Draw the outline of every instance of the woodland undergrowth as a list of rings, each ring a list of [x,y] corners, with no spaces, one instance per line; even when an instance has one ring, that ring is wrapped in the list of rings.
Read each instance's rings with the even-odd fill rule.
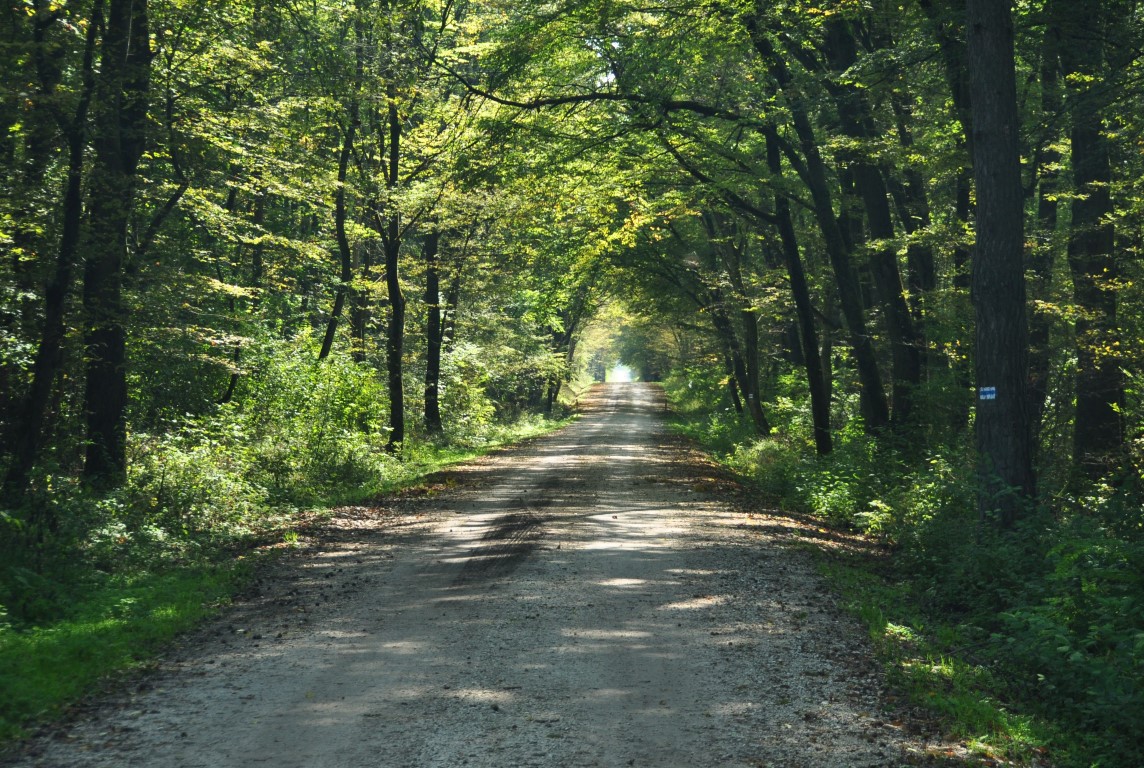
[[[678,427],[779,508],[813,514],[835,527],[864,534],[871,546],[863,553],[822,552],[822,568],[847,605],[864,620],[898,694],[935,714],[945,734],[980,754],[1027,764],[1085,768],[1117,768],[1138,764],[1144,745],[1144,605],[1144,526],[1140,524],[1141,492],[1137,487],[1104,487],[1084,498],[1059,490],[1007,532],[979,521],[972,458],[964,449],[869,438],[857,420],[837,424],[836,449],[826,457],[814,456],[809,417],[795,391],[772,398],[775,435],[760,439],[733,409],[711,410],[701,404],[715,402],[721,382],[691,370],[667,383]],[[1045,488],[1065,488],[1067,483],[1046,477]]]

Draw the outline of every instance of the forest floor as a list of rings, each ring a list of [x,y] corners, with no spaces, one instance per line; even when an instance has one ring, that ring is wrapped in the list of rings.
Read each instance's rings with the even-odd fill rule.
[[[0,759],[11,766],[313,767],[404,766],[676,766],[875,767],[930,764],[931,756],[957,754],[926,719],[892,711],[863,628],[837,608],[806,550],[790,543],[811,537],[850,545],[813,524],[770,511],[664,428],[662,392],[652,385],[614,384],[592,390],[581,419],[565,430],[435,477],[421,491],[339,511],[296,550],[268,564],[252,588],[218,619],[182,640],[159,664],[76,708],[68,721],[47,727]]]

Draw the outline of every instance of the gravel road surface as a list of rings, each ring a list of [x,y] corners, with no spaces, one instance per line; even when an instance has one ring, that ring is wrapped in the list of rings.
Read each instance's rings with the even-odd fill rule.
[[[30,742],[6,762],[19,766],[154,766],[163,768],[429,766],[675,766],[878,767],[904,765],[919,748],[882,712],[880,683],[859,626],[837,611],[805,554],[780,544],[742,510],[727,504],[710,467],[664,433],[661,391],[650,384],[616,384],[595,388],[582,418],[564,431],[475,463],[424,496],[343,511],[311,548],[269,567],[255,590],[216,622],[187,638],[153,671]]]

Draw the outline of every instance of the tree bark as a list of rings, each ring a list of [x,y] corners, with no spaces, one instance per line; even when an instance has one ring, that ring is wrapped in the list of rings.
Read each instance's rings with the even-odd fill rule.
[[[722,256],[723,266],[734,292],[733,300],[742,336],[741,353],[741,377],[739,382],[748,414],[757,433],[764,437],[773,431],[762,406],[759,382],[760,373],[758,320],[757,313],[750,307],[743,277],[742,254],[740,244],[733,241],[733,233],[725,230],[734,228],[724,226],[713,213],[705,212],[701,218],[714,247]],[[725,332],[733,339],[735,335],[728,320]]]
[[[887,187],[880,170],[874,163],[862,157],[850,157],[850,167],[865,213],[870,237],[879,244],[870,250],[869,264],[891,344],[891,425],[899,429],[909,424],[912,417],[914,393],[922,381],[921,340],[917,333],[898,265],[895,249],[891,244],[896,235]],[[854,86],[833,83],[829,88],[835,100],[844,135],[861,141],[875,138],[875,129],[870,107],[862,93]],[[844,72],[857,63],[857,46],[847,20],[835,15],[827,23],[826,54],[836,76]]]
[[[360,363],[365,362],[366,358],[368,328],[371,315],[371,293],[368,287],[353,289],[349,295],[351,307],[350,314],[351,335],[353,342],[351,354],[354,361]],[[369,285],[372,280],[373,252],[371,242],[359,243],[355,251],[355,269],[357,269],[365,286]]]
[[[85,482],[98,488],[118,485],[126,475],[126,423],[127,393],[125,309],[122,299],[122,282],[127,255],[128,227],[134,202],[137,166],[145,148],[151,52],[149,47],[148,0],[111,0],[105,27],[96,97],[96,116],[93,141],[95,159],[91,172],[83,298],[86,316],[85,347],[86,372],[85,407],[88,440],[83,475]]]
[[[975,424],[978,455],[979,511],[984,520],[994,518],[1003,527],[1011,526],[1026,509],[1036,490],[1032,464],[1032,440],[1027,394],[1028,346],[1023,241],[1023,192],[1020,173],[1019,124],[1017,108],[1012,17],[1009,4],[991,0],[967,0],[968,49],[973,128],[974,170],[977,192],[976,238],[971,287],[976,323],[975,369],[979,396]]]
[[[403,375],[404,334],[406,303],[400,280],[399,261],[401,242],[400,217],[391,200],[388,213],[384,242],[387,295],[390,313],[386,344],[386,359],[390,405],[390,436],[386,448],[390,452],[398,452],[405,439],[405,425]],[[389,153],[387,173],[387,188],[391,193],[395,191],[399,182],[400,141],[402,132],[397,102],[397,86],[391,81],[387,86],[389,142]]]
[[[353,275],[353,256],[346,229],[347,208],[346,203],[346,185],[349,161],[353,145],[357,121],[352,120],[345,133],[339,158],[338,177],[338,186],[335,195],[335,229],[340,268],[338,285],[318,357],[319,361],[326,359],[332,351],[337,329],[351,286]]]
[[[795,306],[811,405],[816,453],[821,456],[832,452],[832,439],[830,425],[830,402],[826,379],[824,375],[812,302],[792,220],[789,202],[781,193],[775,193],[775,209],[784,260]],[[777,178],[782,174],[781,158],[774,127],[770,126],[766,130],[768,163],[770,172]]]
[[[440,435],[443,431],[439,400],[440,390],[440,377],[443,331],[438,254],[440,241],[440,231],[435,229],[427,234],[423,249],[423,258],[426,270],[426,281],[425,300],[427,311],[426,340],[427,346],[424,401],[425,413],[425,430],[427,435]]]
[[[954,212],[955,220],[967,228],[973,215],[971,192],[973,172],[973,114],[965,30],[966,12],[965,0],[917,0],[930,23],[931,33],[939,46],[954,114],[962,129],[963,144],[958,149],[965,162],[957,171],[954,179],[955,193]],[[957,241],[953,246],[953,286],[960,291],[968,291],[970,287],[970,249]],[[952,428],[959,433],[968,427],[970,413],[969,400],[960,398],[955,398]],[[970,390],[972,375],[959,356],[952,365],[958,391]]]
[[[339,282],[318,357],[319,361],[326,359],[331,353],[340,317],[352,288],[353,270],[353,254],[346,231],[347,208],[346,203],[346,190],[349,166],[357,129],[360,123],[360,103],[359,98],[364,71],[364,22],[360,6],[354,18],[355,42],[355,72],[348,112],[349,121],[344,133],[338,167],[338,184],[335,196],[335,226],[340,268]]]
[[[868,331],[859,280],[834,211],[827,173],[806,105],[784,60],[778,55],[766,33],[752,16],[746,22],[753,45],[768,66],[780,89],[785,95],[803,157],[800,173],[811,194],[813,209],[831,262],[862,390],[863,415],[867,431],[879,431],[888,424],[890,414],[872,338]]]
[[[1034,300],[1047,301],[1050,297],[1057,245],[1059,173],[1056,169],[1062,158],[1055,146],[1058,132],[1050,128],[1050,134],[1043,137],[1037,154],[1039,179],[1037,214],[1037,234],[1030,260],[1030,273],[1033,279],[1031,290]],[[1034,308],[1030,320],[1030,364],[1029,389],[1032,431],[1035,438],[1040,434],[1048,393],[1052,356],[1051,342],[1052,314]],[[1041,109],[1043,123],[1049,126],[1056,125],[1056,116],[1061,113],[1063,102],[1059,75],[1060,67],[1060,29],[1051,3],[1042,44],[1041,79]]]
[[[750,417],[756,432],[761,435],[770,435],[771,428],[759,401],[756,387],[753,393],[750,383],[751,372],[748,365],[743,344],[736,333],[720,292],[716,289],[713,293],[711,302],[704,307],[726,352],[731,374],[739,394],[746,400],[745,404],[740,401],[737,413],[743,413],[744,409]]]

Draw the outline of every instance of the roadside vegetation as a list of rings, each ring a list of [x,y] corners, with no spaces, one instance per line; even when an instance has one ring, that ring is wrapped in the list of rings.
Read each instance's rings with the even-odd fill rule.
[[[773,507],[818,517],[824,525],[865,537],[867,547],[843,549],[805,545],[818,553],[822,571],[849,609],[863,620],[903,709],[919,708],[937,719],[944,734],[964,742],[973,753],[1027,765],[1051,764],[1060,768],[1134,765],[1144,745],[1138,725],[1144,716],[1144,645],[1139,623],[1144,607],[1144,537],[1139,526],[1139,501],[1132,488],[1106,488],[1090,497],[1070,498],[1061,490],[1054,503],[1032,511],[1012,530],[997,531],[977,519],[971,455],[954,447],[926,447],[873,440],[860,429],[840,429],[837,449],[827,458],[815,458],[810,447],[806,413],[797,407],[784,412],[775,437],[760,440],[731,408],[713,410],[706,406],[719,381],[682,375],[668,381],[678,429],[702,446]]]

